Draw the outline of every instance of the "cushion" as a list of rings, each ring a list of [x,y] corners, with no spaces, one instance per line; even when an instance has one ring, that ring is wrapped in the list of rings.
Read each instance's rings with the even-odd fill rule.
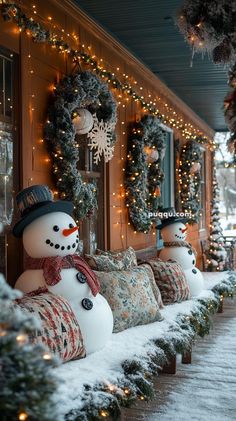
[[[159,311],[159,307],[154,294],[147,270],[145,267],[136,267],[131,270],[123,271],[97,272],[96,273],[101,285],[101,293],[107,300],[112,310],[114,319],[114,332],[118,332],[134,326],[146,324],[162,320],[162,317]]]
[[[69,304],[65,298],[51,293],[45,288],[41,288],[36,291],[27,294],[15,301],[16,305],[20,307],[24,313],[29,313],[34,315],[40,322],[40,327],[34,332],[30,338],[31,342],[36,343],[40,343],[47,347],[52,353],[60,357],[62,361],[67,361],[74,359],[83,358],[85,355],[85,350],[82,336],[78,322]]]
[[[97,250],[97,255],[89,255],[87,254],[84,256],[87,262],[93,270],[102,271],[109,272],[107,271],[122,270],[126,270],[131,268],[137,266],[137,260],[135,252],[133,248],[129,247],[128,249],[121,252],[105,252],[101,250]]]
[[[156,283],[160,290],[162,298],[164,304],[168,304],[190,299],[190,290],[185,275],[181,266],[175,261],[170,260],[165,262],[157,258],[158,259],[149,260],[148,264],[149,263],[152,268],[154,275]]]
[[[156,283],[153,271],[151,266],[147,263],[144,263],[139,265],[139,267],[145,268],[145,270],[149,278],[154,295],[160,309],[164,308],[164,305],[162,299],[161,293],[159,288]]]

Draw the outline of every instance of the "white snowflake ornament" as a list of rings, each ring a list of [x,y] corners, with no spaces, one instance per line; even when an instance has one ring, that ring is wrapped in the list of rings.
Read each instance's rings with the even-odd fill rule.
[[[112,145],[114,127],[114,123],[107,123],[102,120],[98,121],[97,117],[94,116],[94,123],[93,128],[88,134],[88,138],[91,142],[87,144],[94,152],[94,164],[98,164],[103,154],[106,163],[111,160],[114,154],[114,145]]]

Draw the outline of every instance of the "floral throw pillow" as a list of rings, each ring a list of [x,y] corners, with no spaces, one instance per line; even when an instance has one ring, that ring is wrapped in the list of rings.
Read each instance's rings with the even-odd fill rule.
[[[41,288],[33,292],[26,294],[22,298],[15,300],[15,305],[20,308],[25,313],[33,314],[40,322],[39,327],[30,338],[32,343],[40,343],[47,347],[51,353],[55,354],[60,357],[61,360],[65,362],[73,359],[77,359],[85,357],[85,350],[81,331],[77,320],[69,304],[65,298],[52,294],[45,288]]]
[[[119,332],[134,326],[147,324],[157,321],[161,321],[162,317],[159,311],[159,307],[155,297],[146,267],[136,267],[131,270],[123,271],[95,272],[98,278],[101,286],[101,293],[107,300],[112,310],[114,319],[114,332]]]
[[[102,271],[106,272],[118,270],[127,270],[133,267],[137,266],[137,260],[135,252],[133,248],[129,247],[128,249],[121,252],[105,252],[97,249],[97,255],[91,255],[85,254],[85,259],[89,265],[93,270]]]
[[[159,259],[153,259],[148,262],[150,265],[153,271],[156,283],[160,290],[162,298],[164,304],[168,304],[182,301],[187,300],[191,298],[190,294],[190,290],[184,273],[182,267],[175,261],[170,260],[165,262]]]

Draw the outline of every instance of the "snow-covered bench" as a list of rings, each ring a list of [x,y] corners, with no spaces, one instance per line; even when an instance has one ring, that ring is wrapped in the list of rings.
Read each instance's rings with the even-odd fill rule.
[[[236,283],[236,272],[224,272],[222,273],[204,273],[206,288],[197,298],[177,304],[170,305],[161,310],[164,320],[147,325],[134,327],[113,335],[111,340],[102,350],[90,355],[85,359],[69,362],[57,368],[57,375],[62,379],[58,390],[54,396],[58,411],[58,420],[64,420],[67,414],[67,420],[77,420],[98,419],[109,417],[117,420],[121,405],[125,406],[135,398],[146,399],[152,395],[152,376],[159,372],[163,367],[168,370],[168,364],[171,373],[174,367],[176,354],[180,353],[184,356],[182,362],[190,362],[192,344],[196,335],[203,336],[209,332],[211,322],[210,318],[212,314],[216,312],[222,304],[224,296],[233,296]]]

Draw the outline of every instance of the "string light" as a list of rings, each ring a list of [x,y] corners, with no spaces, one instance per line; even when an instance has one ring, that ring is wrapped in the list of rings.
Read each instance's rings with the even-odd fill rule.
[[[59,39],[55,32],[56,29],[64,34],[65,30],[53,24],[54,31],[46,31],[46,28],[39,24],[38,25],[38,35],[41,32],[46,33],[44,41],[50,44],[52,48],[56,48],[60,52],[68,52],[72,57],[74,62],[83,62],[87,65],[91,66],[92,70],[107,80],[108,83],[112,83],[113,89],[118,90],[123,92],[123,95],[130,96],[135,102],[139,101],[143,109],[158,117],[161,121],[165,121],[170,126],[180,130],[183,136],[187,139],[191,138],[202,144],[207,144],[212,148],[216,147],[214,140],[205,135],[198,129],[194,128],[193,124],[184,121],[182,114],[180,115],[164,100],[159,97],[153,98],[153,101],[150,101],[151,96],[150,92],[148,95],[149,101],[145,100],[144,95],[140,96],[132,86],[132,82],[136,86],[137,82],[127,74],[123,73],[124,82],[123,83],[113,71],[112,73],[99,64],[104,62],[102,58],[96,60],[92,54],[92,56],[84,51],[86,45],[82,44],[82,51],[75,50],[64,41],[63,36]],[[32,17],[31,20],[24,15],[19,7],[17,7],[17,12],[13,17],[11,14],[11,10],[9,10],[9,18],[15,21],[18,26],[22,24],[22,19],[24,24],[22,27],[24,31],[28,31],[32,34],[28,22],[29,20],[32,26]],[[154,105],[157,101],[162,103],[166,110],[166,113],[161,113]],[[49,24],[53,20],[53,16],[49,16],[45,19],[45,23]],[[71,34],[67,34],[67,37],[77,38],[73,33]],[[34,38],[37,39],[37,33],[34,32]],[[142,91],[144,87],[140,86],[138,90]],[[119,72],[121,68],[118,67],[115,69]],[[88,46],[89,52],[92,46]],[[35,7],[33,12],[36,12]]]
[[[99,412],[99,414],[101,417],[105,417],[104,418],[109,416],[109,412],[107,410],[103,409],[102,408]]]
[[[18,417],[18,420],[21,421],[26,421],[28,417],[28,414],[25,412],[21,412]]]

